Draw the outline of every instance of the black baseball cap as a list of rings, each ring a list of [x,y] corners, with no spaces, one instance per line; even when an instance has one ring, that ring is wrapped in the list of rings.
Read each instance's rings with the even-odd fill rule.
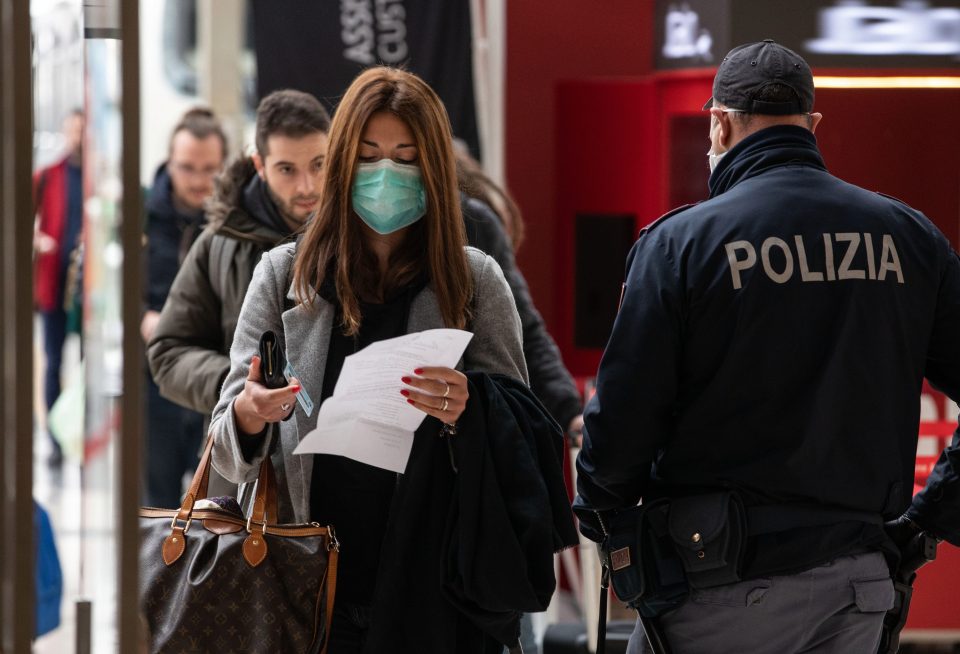
[[[704,110],[710,108],[714,102],[752,114],[781,115],[805,114],[812,110],[814,98],[814,83],[811,69],[800,55],[770,39],[739,46],[729,52],[719,66],[713,84],[713,95],[704,106]],[[761,91],[773,82],[785,85],[793,90],[795,97],[787,102],[770,102],[757,99]]]

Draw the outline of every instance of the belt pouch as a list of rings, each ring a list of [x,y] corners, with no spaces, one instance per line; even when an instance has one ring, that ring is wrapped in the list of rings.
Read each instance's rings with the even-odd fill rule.
[[[678,605],[685,599],[688,591],[683,569],[668,531],[667,519],[668,499],[659,499],[644,503],[613,516],[607,544],[610,559],[611,583],[615,594],[620,600],[648,617],[653,617]]]
[[[670,536],[682,561],[690,588],[701,589],[733,583],[741,580],[742,559],[746,545],[746,525],[745,510],[739,497],[735,492],[726,491],[672,499],[668,519]]]

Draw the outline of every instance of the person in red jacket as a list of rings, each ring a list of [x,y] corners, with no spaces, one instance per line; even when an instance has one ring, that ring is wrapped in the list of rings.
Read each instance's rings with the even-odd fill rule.
[[[74,110],[65,118],[63,131],[67,153],[60,161],[38,171],[34,178],[34,204],[36,211],[34,242],[34,301],[42,320],[45,357],[44,394],[45,405],[48,411],[61,393],[60,374],[63,347],[67,332],[68,312],[65,305],[73,306],[78,299],[79,279],[68,281],[71,260],[76,258],[81,239],[83,216],[83,194],[81,165],[84,118],[81,110]],[[51,452],[48,462],[57,467],[62,463],[62,454],[59,444],[51,437]]]

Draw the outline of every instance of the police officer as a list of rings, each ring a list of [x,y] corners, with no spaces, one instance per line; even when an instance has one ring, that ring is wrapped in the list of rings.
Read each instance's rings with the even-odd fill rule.
[[[676,500],[732,490],[746,508],[747,529],[736,581],[692,589],[684,601],[657,619],[674,654],[717,653],[876,652],[884,614],[894,599],[888,563],[896,563],[897,545],[890,533],[906,539],[919,528],[960,545],[960,443],[955,436],[923,492],[911,501],[921,384],[924,376],[953,399],[960,399],[960,260],[945,237],[924,215],[901,202],[848,184],[827,172],[813,133],[822,116],[813,112],[814,82],[806,61],[790,50],[768,40],[734,48],[718,67],[710,102],[709,200],[672,212],[644,230],[629,255],[623,301],[597,375],[597,393],[587,408],[575,506],[585,535],[601,540],[598,516],[657,498]],[[648,651],[639,624],[628,651]],[[672,536],[706,541],[708,532]]]

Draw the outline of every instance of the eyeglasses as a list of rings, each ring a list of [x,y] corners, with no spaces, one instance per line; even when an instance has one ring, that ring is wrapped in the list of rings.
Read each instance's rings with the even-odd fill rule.
[[[211,178],[216,176],[221,169],[218,167],[208,167],[200,169],[196,168],[192,165],[178,162],[171,162],[169,165],[184,176],[191,177],[198,177]]]

